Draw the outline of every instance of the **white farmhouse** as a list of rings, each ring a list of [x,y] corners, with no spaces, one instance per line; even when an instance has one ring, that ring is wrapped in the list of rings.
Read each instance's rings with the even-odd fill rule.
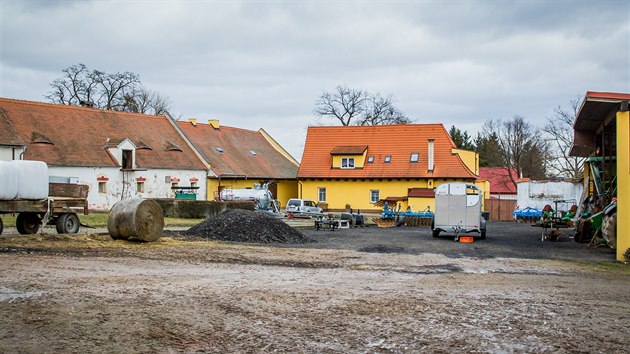
[[[88,201],[90,209],[103,210],[111,208],[117,201],[133,197],[152,198],[172,198],[180,187],[197,193],[197,199],[203,200],[207,198],[205,182],[209,171],[207,165],[178,130],[175,123],[169,117],[101,110],[90,108],[42,103],[0,98],[0,160],[39,160],[48,163],[50,180],[74,182],[89,185]]]

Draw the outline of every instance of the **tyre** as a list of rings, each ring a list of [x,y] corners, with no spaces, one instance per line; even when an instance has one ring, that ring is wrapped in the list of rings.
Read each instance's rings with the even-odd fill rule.
[[[3,230],[3,222],[1,218],[0,219],[0,235],[2,234]]]
[[[480,233],[480,239],[482,239],[482,240],[486,239],[486,229],[482,229]]]
[[[602,234],[604,238],[608,243],[611,248],[616,249],[617,213],[616,211],[611,214],[603,217],[601,229],[602,229]]]
[[[27,212],[19,213],[16,219],[16,225],[17,231],[21,234],[35,234],[39,229],[41,225],[41,219],[37,213]]]
[[[434,227],[436,225],[434,224],[434,220],[432,217],[430,226],[432,231],[432,235],[434,238],[439,237],[440,232],[439,228],[437,231]]]
[[[79,232],[80,223],[79,219],[77,215],[73,213],[65,213],[67,214],[62,214],[57,218],[56,227],[57,233],[62,234],[73,234]]]

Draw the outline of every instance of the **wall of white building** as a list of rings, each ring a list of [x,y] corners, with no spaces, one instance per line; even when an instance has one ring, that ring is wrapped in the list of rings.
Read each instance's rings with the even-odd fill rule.
[[[563,182],[555,181],[530,181],[521,182],[517,184],[517,191],[518,195],[517,204],[519,208],[532,207],[541,210],[548,204],[555,208],[556,201],[564,200],[569,202],[557,204],[557,211],[567,211],[574,204],[580,206],[583,191],[583,187],[582,183]]]
[[[89,186],[88,202],[90,210],[108,210],[118,201],[134,197],[147,198],[175,198],[175,192],[172,188],[175,182],[179,186],[187,187],[195,184],[199,187],[196,191],[198,200],[206,200],[206,171],[192,170],[180,170],[152,169],[144,171],[121,171],[119,167],[61,167],[49,166],[49,176],[62,177],[74,177],[73,181]],[[143,182],[143,191],[138,191],[138,182]],[[99,189],[99,182],[102,187]]]
[[[0,161],[8,161],[21,159],[21,154],[23,153],[24,149],[20,147],[6,146],[0,146]]]

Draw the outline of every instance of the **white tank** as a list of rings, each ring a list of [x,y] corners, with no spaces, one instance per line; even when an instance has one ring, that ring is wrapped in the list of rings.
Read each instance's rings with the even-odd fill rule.
[[[49,188],[48,167],[46,163],[41,161],[15,160],[10,162],[10,163],[14,165],[17,171],[17,178],[18,182],[17,197],[19,199],[30,199],[35,200],[40,199],[44,199],[48,198]]]
[[[11,163],[7,161],[0,161],[0,200],[12,200],[16,198],[18,193],[18,184],[17,169],[17,165]]]

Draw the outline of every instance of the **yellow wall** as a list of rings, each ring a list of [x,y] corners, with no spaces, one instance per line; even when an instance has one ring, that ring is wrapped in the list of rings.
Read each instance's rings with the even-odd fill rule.
[[[408,204],[411,208],[411,210],[415,212],[419,212],[423,211],[428,207],[429,207],[431,212],[435,211],[435,198],[419,197],[408,198]]]
[[[379,191],[379,198],[384,199],[388,197],[406,197],[408,193],[408,188],[428,188],[428,179],[401,180],[393,179],[384,179],[360,180],[344,179],[336,180],[321,179],[313,180],[300,180],[301,198],[306,199],[310,199],[318,202],[318,188],[322,187],[326,189],[328,209],[343,210],[348,203],[352,209],[369,210],[381,210],[370,202],[370,191],[374,189]],[[421,211],[429,205],[434,211],[434,205],[422,198],[411,198],[414,199],[402,204],[405,210],[407,205],[411,207],[413,211]],[[433,186],[434,188],[443,183],[452,182],[472,182],[461,179],[433,179]]]
[[[344,158],[354,158],[355,165],[354,163],[355,168],[363,168],[364,166],[367,150],[366,151],[363,155],[333,155],[332,158],[332,167],[335,168],[341,168],[341,159]]]
[[[452,153],[455,153],[459,155],[462,161],[474,174],[479,175],[479,156],[476,152],[460,149],[452,149]]]
[[[286,206],[288,199],[298,197],[298,184],[297,180],[274,180],[277,186],[277,198],[282,207]],[[221,179],[220,184],[222,187],[230,189],[237,189],[254,188],[255,183],[261,185],[267,181],[265,180],[251,179],[243,180],[245,179]],[[219,179],[208,179],[207,187],[208,193],[208,200],[214,200],[217,195],[219,184]]]
[[[623,112],[618,112],[616,117],[617,131],[617,195],[618,199],[617,214],[617,238],[616,259],[619,261],[625,261],[624,253],[630,248],[630,222],[626,222],[630,219],[630,122],[630,112],[627,111]]]

